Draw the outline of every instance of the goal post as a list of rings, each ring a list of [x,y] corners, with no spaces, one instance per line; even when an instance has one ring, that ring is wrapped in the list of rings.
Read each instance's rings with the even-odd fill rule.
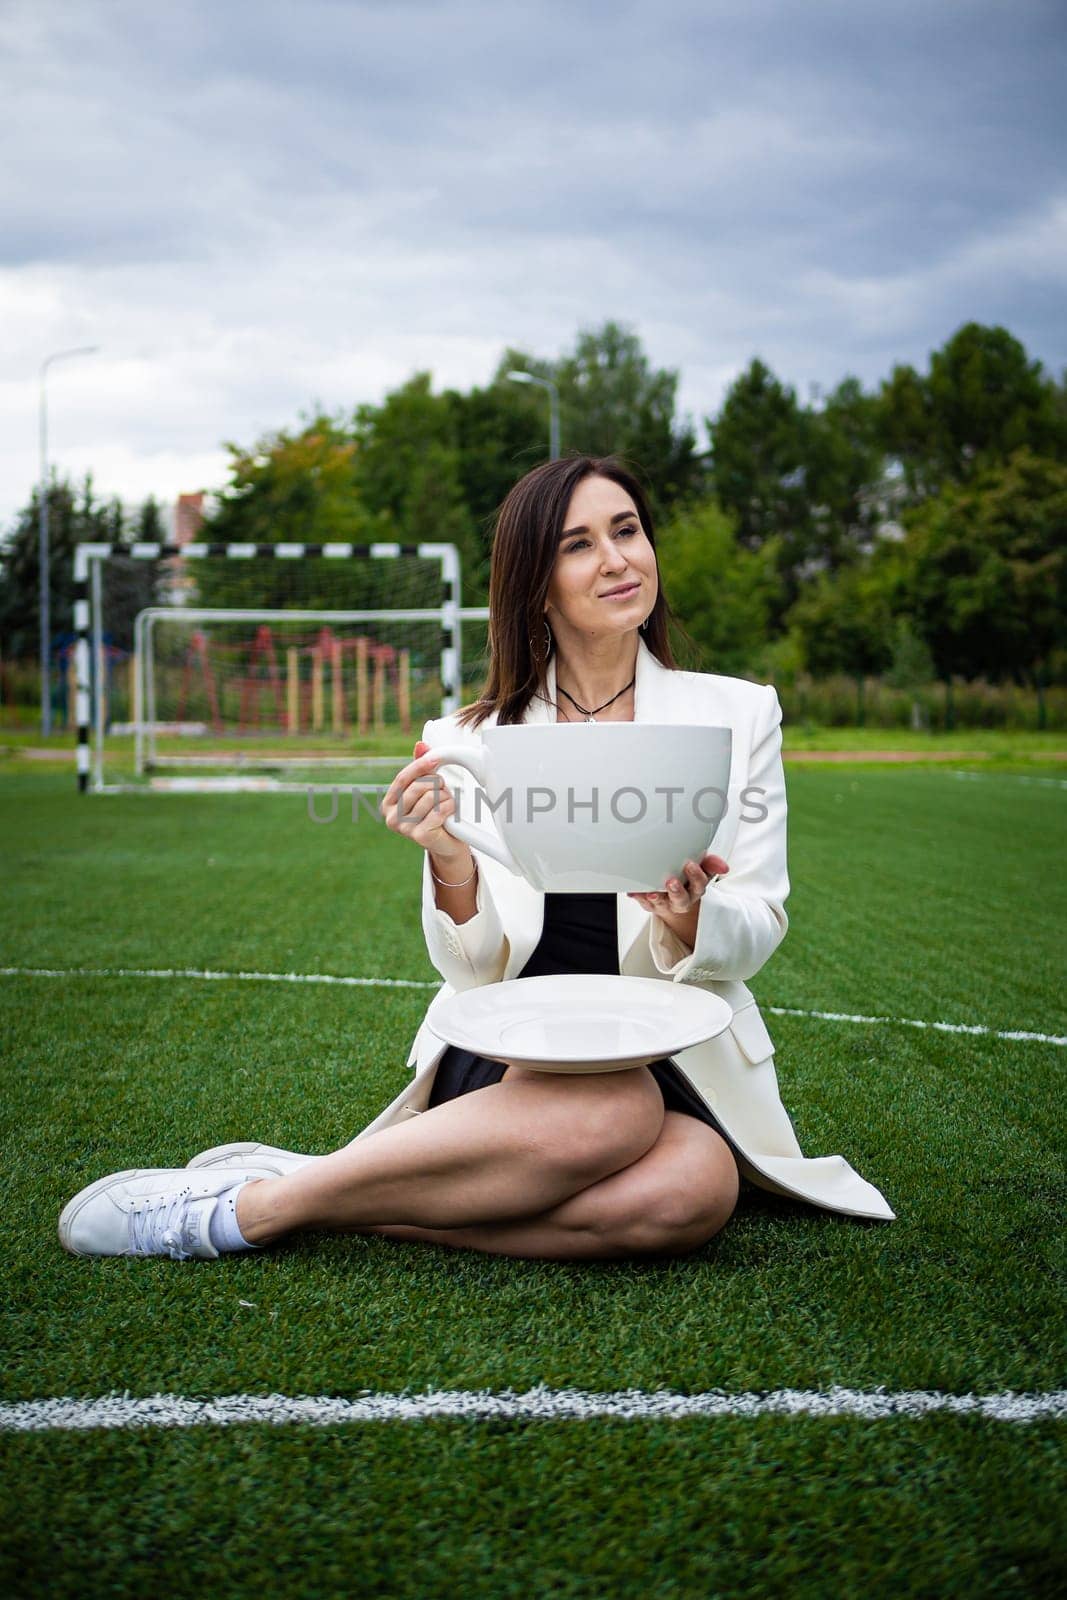
[[[81,543],[75,549],[75,652],[78,789],[99,793],[168,788],[182,792],[248,788],[297,790],[336,772],[348,782],[357,767],[397,766],[401,757],[376,753],[391,732],[408,737],[414,724],[459,708],[463,687],[462,622],[487,623],[488,609],[460,607],[460,561],[455,545],[434,543],[229,544]],[[184,767],[192,777],[170,778],[167,773]]]

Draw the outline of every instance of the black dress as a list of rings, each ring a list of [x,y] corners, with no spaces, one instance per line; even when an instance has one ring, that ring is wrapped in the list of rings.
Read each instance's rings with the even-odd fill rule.
[[[537,946],[516,981],[529,977],[565,973],[619,974],[615,895],[610,893],[574,894],[546,893],[543,930]],[[506,1070],[505,1064],[449,1045],[441,1057],[431,1090],[430,1107],[491,1084],[500,1082]],[[713,1114],[668,1058],[660,1058],[648,1067],[660,1087],[666,1109],[692,1115],[721,1132]]]

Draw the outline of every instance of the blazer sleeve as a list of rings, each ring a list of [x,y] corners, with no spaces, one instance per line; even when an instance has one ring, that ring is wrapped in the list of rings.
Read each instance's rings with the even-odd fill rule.
[[[711,882],[700,900],[695,945],[691,953],[662,920],[650,915],[650,952],[660,973],[680,982],[746,980],[759,971],[783,939],[789,923],[783,906],[789,892],[786,852],[786,802],[781,733],[782,713],[776,690],[768,684],[754,725],[749,764],[728,875]]]
[[[436,905],[428,852],[423,852],[422,903],[422,925],[429,959],[445,981],[458,991],[502,980],[509,951],[509,944],[484,871],[484,855],[475,849],[473,855],[478,867],[475,916],[460,925]],[[440,768],[441,779],[458,799],[461,815],[470,816],[473,805],[473,779],[463,768],[446,764]],[[431,746],[453,736],[455,731],[440,718],[426,723],[421,738]]]

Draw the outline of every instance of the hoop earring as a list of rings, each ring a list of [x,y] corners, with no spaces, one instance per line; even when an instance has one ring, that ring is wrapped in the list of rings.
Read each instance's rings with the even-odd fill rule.
[[[643,634],[646,632],[650,618],[646,618],[639,626],[639,632]]]
[[[544,632],[544,652],[547,657],[551,652],[553,644],[553,637],[548,623],[547,618],[543,618]],[[534,636],[530,636],[529,640],[531,651],[536,652],[537,646],[537,642]]]

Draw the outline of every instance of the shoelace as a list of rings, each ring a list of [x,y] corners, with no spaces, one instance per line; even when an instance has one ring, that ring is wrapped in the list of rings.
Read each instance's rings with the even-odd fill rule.
[[[186,1190],[166,1194],[129,1214],[129,1232],[131,1253],[137,1255],[165,1254],[175,1261],[192,1259],[190,1254],[182,1249],[182,1230],[191,1191]]]

